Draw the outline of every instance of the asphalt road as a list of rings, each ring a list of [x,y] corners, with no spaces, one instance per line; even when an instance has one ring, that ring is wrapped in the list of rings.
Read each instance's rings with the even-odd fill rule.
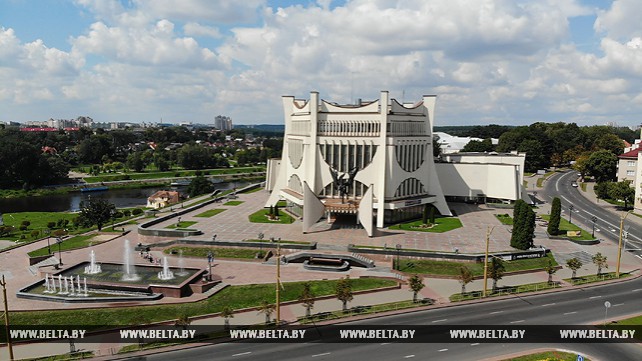
[[[631,360],[642,359],[642,347],[638,344],[606,344],[588,343],[560,344],[458,343],[447,344],[441,343],[377,343],[373,344],[355,343],[270,343],[258,344],[234,342],[161,353],[136,359],[144,360],[275,360],[401,360],[414,358],[424,360],[430,359],[443,360],[473,360],[499,356],[544,347],[560,348],[589,355],[598,360]],[[414,312],[346,323],[348,325],[410,326],[415,325],[483,325],[577,325],[603,322],[605,317],[619,317],[642,312],[639,300],[642,293],[642,278],[612,284],[541,295],[518,297],[503,300]],[[609,301],[612,306],[605,315],[604,301]]]
[[[595,237],[611,241],[617,243],[619,239],[620,220],[620,216],[598,206],[593,203],[580,194],[581,190],[570,185],[577,180],[577,172],[573,171],[569,171],[559,175],[554,175],[546,182],[544,191],[537,197],[551,203],[554,196],[559,196],[562,202],[563,217],[568,220],[569,218],[569,207],[573,204],[573,209],[571,219],[573,223],[580,223],[587,230],[591,231],[593,226],[592,217],[596,217],[595,228]],[[642,255],[642,227],[626,219],[624,222],[624,229],[628,231],[628,236],[626,240],[626,250],[639,256]],[[627,217],[636,217],[634,214]]]

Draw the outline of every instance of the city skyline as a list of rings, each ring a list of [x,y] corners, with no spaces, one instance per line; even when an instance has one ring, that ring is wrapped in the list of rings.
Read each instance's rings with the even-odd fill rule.
[[[281,94],[302,97],[311,89],[319,91],[322,99],[343,104],[376,99],[380,90],[389,89],[391,98],[414,103],[427,94],[436,94],[439,99],[435,126],[482,124],[526,125],[538,121],[562,121],[588,125],[612,122],[622,126],[638,126],[642,102],[642,29],[637,18],[642,4],[634,0],[496,1],[411,1],[319,0],[315,2],[290,0],[210,1],[173,1],[45,0],[37,2],[14,0],[0,3],[0,120],[21,122],[76,118],[79,114],[91,117],[97,122],[179,122],[212,123],[217,115],[227,115],[237,124],[282,124]]]

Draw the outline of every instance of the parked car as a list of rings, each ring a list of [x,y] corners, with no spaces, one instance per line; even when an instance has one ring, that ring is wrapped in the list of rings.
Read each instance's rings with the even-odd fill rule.
[[[576,182],[572,182],[571,186],[572,184],[572,187],[576,187],[577,189],[578,185]]]

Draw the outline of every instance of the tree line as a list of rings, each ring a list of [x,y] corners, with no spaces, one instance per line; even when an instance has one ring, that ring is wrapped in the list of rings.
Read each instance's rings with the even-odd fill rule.
[[[568,165],[572,162],[587,162],[593,153],[603,150],[609,152],[617,164],[617,155],[622,154],[624,147],[623,139],[631,143],[639,136],[637,132],[625,127],[599,126],[579,126],[574,123],[548,123],[538,122],[528,126],[504,127],[493,125],[486,126],[489,136],[482,136],[483,141],[471,141],[461,150],[469,152],[509,152],[515,150],[526,153],[525,171],[532,172],[543,169]],[[484,134],[483,126],[473,132],[468,132],[465,136],[475,136]],[[490,138],[499,138],[498,144],[493,146]]]
[[[206,132],[202,130],[191,131],[184,127],[152,128],[140,132],[127,129],[107,131],[100,129],[94,130],[83,128],[73,132],[62,131],[56,132],[22,132],[16,127],[0,127],[0,161],[3,166],[0,170],[0,189],[18,188],[31,189],[51,184],[61,183],[68,180],[68,173],[72,166],[89,165],[83,170],[89,173],[96,174],[104,172],[142,171],[153,165],[156,170],[165,171],[177,166],[187,169],[200,169],[229,167],[231,159],[241,166],[264,162],[269,158],[280,156],[283,141],[282,137],[270,136],[255,138],[258,147],[249,147],[243,142],[226,141],[226,137],[233,139],[244,139],[246,130],[236,129],[224,132]],[[150,147],[149,142],[155,145]]]

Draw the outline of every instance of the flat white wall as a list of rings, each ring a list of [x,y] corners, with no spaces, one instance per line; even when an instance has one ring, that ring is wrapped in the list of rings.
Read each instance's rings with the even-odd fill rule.
[[[449,196],[476,197],[479,193],[483,193],[487,197],[512,200],[520,199],[519,186],[519,174],[515,165],[499,164],[465,163],[436,163],[435,165],[444,195]]]

